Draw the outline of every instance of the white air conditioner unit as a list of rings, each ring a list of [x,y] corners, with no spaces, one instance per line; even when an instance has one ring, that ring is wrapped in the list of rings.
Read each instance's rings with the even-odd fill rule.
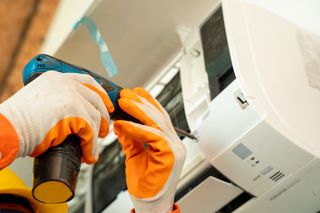
[[[187,52],[180,63],[186,113],[190,128],[198,135],[201,152],[205,160],[192,170],[184,175],[179,186],[178,200],[183,212],[273,212],[316,212],[320,210],[320,161],[318,153],[320,149],[320,24],[319,1],[269,1],[223,0],[205,21],[183,41]]]
[[[318,0],[293,1],[285,0],[239,0],[205,1],[159,1],[149,5],[149,0],[136,3],[136,7],[128,9],[128,19],[116,4],[107,4],[109,1],[101,1],[101,7],[94,8],[91,16],[102,26],[115,60],[119,62],[121,73],[114,80],[126,86],[145,84],[157,96],[169,81],[179,72],[181,82],[183,103],[188,129],[200,138],[197,143],[185,138],[183,142],[187,145],[188,154],[186,164],[179,183],[176,199],[184,213],[242,212],[316,212],[320,210],[320,119],[320,5]],[[112,181],[96,183],[101,178],[100,174],[112,179],[112,174],[106,173],[115,168],[108,165],[97,164],[96,168],[90,167],[87,190],[79,198],[83,204],[74,207],[73,212],[101,212],[121,212],[129,210],[132,206],[127,192],[123,191],[118,194],[110,192],[110,200],[100,202],[98,208],[95,203],[94,187],[98,188],[103,183],[115,186]],[[56,54],[62,58],[71,58],[75,61],[83,62],[82,67],[99,68],[98,57],[86,57],[83,50],[78,57],[74,52],[73,45],[82,48],[81,44],[87,41],[80,31],[76,32]],[[123,156],[119,153],[109,162],[123,162]],[[132,68],[136,74],[132,79],[127,78]],[[119,148],[112,145],[107,148],[112,153]],[[141,7],[147,7],[140,15],[136,10]],[[111,143],[116,137],[109,136],[107,144]],[[106,18],[100,15],[107,9]],[[168,70],[166,76],[159,70]],[[123,190],[125,186],[119,185],[119,191]],[[105,174],[98,172],[108,168]],[[145,20],[154,20],[142,25]],[[127,1],[120,1],[122,5],[126,5]],[[170,15],[162,16],[166,10]],[[104,25],[107,19],[109,25]]]

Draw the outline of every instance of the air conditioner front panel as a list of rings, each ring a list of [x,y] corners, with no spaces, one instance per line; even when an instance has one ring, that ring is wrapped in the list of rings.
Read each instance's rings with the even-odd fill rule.
[[[260,195],[267,191],[272,187],[278,184],[283,179],[287,178],[292,173],[314,158],[314,156],[299,147],[272,127],[264,120],[263,120],[254,126],[245,133],[231,146],[224,152],[223,152],[216,158],[212,160],[212,163],[216,168],[230,179],[247,191],[256,196]]]
[[[208,114],[202,121],[198,129],[199,139],[199,145],[201,148],[201,150],[208,160],[211,160],[217,157],[237,140],[242,135],[263,119],[249,106],[247,108],[243,108],[242,104],[238,102],[238,95],[241,94],[240,88],[237,80],[235,80],[210,103],[209,108]]]
[[[261,1],[257,4],[253,1],[224,0],[222,5],[224,13],[228,42],[232,61],[236,75],[239,80],[242,90],[253,108],[258,112],[266,112],[266,119],[268,123],[303,149],[316,154],[320,149],[320,137],[319,133],[320,107],[320,29],[318,25],[310,24],[310,19],[314,24],[320,21],[319,13],[313,12],[320,9],[320,5],[318,1],[307,0],[302,2],[297,1],[284,4],[276,4],[275,2]],[[296,13],[289,12],[291,10]]]

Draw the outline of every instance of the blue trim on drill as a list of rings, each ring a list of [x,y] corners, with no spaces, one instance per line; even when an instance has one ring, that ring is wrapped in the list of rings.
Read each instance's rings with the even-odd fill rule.
[[[106,91],[114,105],[117,106],[117,101],[119,97],[119,93],[121,89],[118,85],[109,80],[102,77],[87,69],[70,64],[61,60],[45,54],[39,54],[32,59],[28,62],[23,71],[23,81],[25,85],[31,80],[32,80],[37,76],[48,71],[52,70],[57,71],[61,73],[69,73],[86,74],[92,76],[102,87],[106,88],[107,85],[109,85],[114,89]]]

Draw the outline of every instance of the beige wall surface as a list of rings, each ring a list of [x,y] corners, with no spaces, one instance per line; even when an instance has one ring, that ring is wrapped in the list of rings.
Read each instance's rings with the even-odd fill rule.
[[[0,21],[0,95],[0,103],[9,97],[23,86],[21,74],[24,66],[30,58],[37,54],[42,44],[45,37],[52,18],[54,15],[59,0],[17,0],[13,1],[9,0],[2,0],[0,3],[0,12],[1,16]]]

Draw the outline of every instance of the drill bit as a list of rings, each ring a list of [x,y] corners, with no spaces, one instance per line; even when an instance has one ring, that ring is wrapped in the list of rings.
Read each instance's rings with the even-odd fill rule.
[[[190,138],[190,139],[198,141],[198,138],[192,134],[185,131],[177,127],[174,127],[174,128],[176,132],[179,136],[184,136]]]

